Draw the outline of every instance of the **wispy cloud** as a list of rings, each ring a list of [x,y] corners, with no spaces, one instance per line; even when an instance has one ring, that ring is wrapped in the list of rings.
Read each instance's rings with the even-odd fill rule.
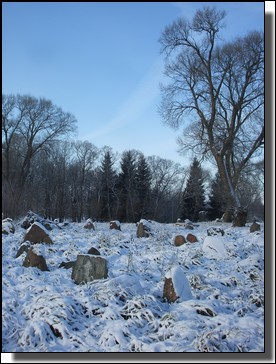
[[[160,93],[159,87],[159,83],[161,79],[163,70],[163,63],[161,57],[158,57],[154,62],[146,74],[139,83],[133,90],[127,99],[123,101],[116,115],[110,120],[103,124],[98,128],[93,130],[92,134],[84,136],[92,141],[107,135],[124,127],[130,127],[133,122],[138,122],[145,110],[157,102],[156,100]]]

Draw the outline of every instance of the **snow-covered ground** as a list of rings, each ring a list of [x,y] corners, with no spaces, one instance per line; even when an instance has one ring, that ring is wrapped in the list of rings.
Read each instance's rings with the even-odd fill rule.
[[[43,253],[50,271],[41,271],[37,268],[22,266],[26,253],[15,258],[26,231],[17,222],[14,234],[2,235],[2,352],[264,352],[264,227],[262,223],[260,232],[249,233],[249,224],[242,228],[234,228],[229,224],[213,222],[200,223],[191,231],[182,226],[152,222],[150,226],[153,235],[148,238],[136,238],[136,224],[121,224],[121,230],[109,230],[109,223],[95,223],[95,231],[84,229],[84,223],[71,223],[61,229],[56,228],[49,233],[54,245],[37,245],[36,250]],[[76,260],[78,254],[86,254],[91,247],[96,247],[108,263],[108,278],[80,285],[75,284],[71,278],[72,269],[59,268],[59,263]],[[170,304],[162,299],[165,276],[174,277],[177,291],[181,291],[181,276],[185,282],[184,294],[175,302]],[[174,245],[174,236],[181,234],[186,237],[189,232],[199,238],[197,243],[187,243],[178,247]],[[214,226],[222,228],[225,232],[224,236],[207,237],[207,229]]]

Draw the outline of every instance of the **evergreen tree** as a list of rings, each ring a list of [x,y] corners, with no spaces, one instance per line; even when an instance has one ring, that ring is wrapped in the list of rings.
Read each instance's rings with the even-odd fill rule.
[[[137,222],[142,218],[147,218],[149,213],[149,203],[150,191],[151,173],[149,167],[143,154],[142,153],[139,157],[137,165],[136,185],[137,201],[135,212]]]
[[[197,221],[199,217],[199,212],[204,210],[205,206],[204,202],[205,198],[204,196],[203,175],[202,170],[199,162],[195,157],[190,169],[190,172],[186,187],[183,194],[182,209],[182,219],[189,219],[193,221]]]
[[[135,212],[136,190],[136,161],[136,152],[131,150],[123,152],[122,159],[120,164],[121,168],[121,171],[118,178],[118,188],[120,204],[118,214],[119,219],[123,222],[135,222]]]
[[[227,205],[227,201],[225,195],[222,185],[221,179],[219,173],[217,173],[214,179],[211,183],[211,194],[209,200],[210,209],[209,209],[208,213],[209,217],[211,220],[215,220],[217,218],[221,218],[223,214],[225,211]]]
[[[113,163],[110,151],[108,149],[104,155],[101,165],[99,175],[100,173],[100,186],[101,186],[99,198],[100,200],[99,205],[100,203],[100,218],[104,220],[110,220],[113,218],[114,204],[116,198],[115,193],[116,174],[113,168]]]

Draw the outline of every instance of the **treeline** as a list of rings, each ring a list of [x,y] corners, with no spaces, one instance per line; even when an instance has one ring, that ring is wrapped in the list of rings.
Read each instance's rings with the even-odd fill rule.
[[[89,217],[99,221],[109,221],[116,218],[122,222],[136,222],[143,218],[151,219],[163,222],[175,222],[178,218],[198,221],[200,211],[205,211],[206,219],[214,219],[223,215],[225,206],[223,199],[223,193],[219,177],[211,178],[208,172],[202,169],[198,160],[194,159],[189,168],[184,168],[172,161],[155,156],[147,157],[137,150],[127,150],[120,156],[107,147],[99,149],[88,141],[53,141],[50,149],[42,150],[33,158],[20,201],[16,200],[16,195],[9,195],[4,183],[2,187],[2,208],[5,216],[17,217],[25,214],[30,209],[50,219],[57,218],[61,221],[68,219],[79,222]],[[255,213],[262,216],[262,202],[257,198],[258,188],[251,197],[252,183],[251,188],[247,193],[247,197]]]
[[[123,222],[136,222],[142,218],[146,218],[163,222],[174,222],[179,218],[198,221],[200,211],[205,211],[207,219],[214,219],[221,216],[226,207],[219,177],[212,179],[209,173],[203,169],[196,157],[187,169],[172,161],[155,156],[146,157],[138,150],[127,150],[120,155],[108,147],[100,149],[88,141],[71,141],[69,136],[74,129],[75,118],[70,114],[63,112],[49,101],[28,96],[17,96],[9,95],[2,98],[2,211],[5,217],[16,218],[26,214],[29,209],[51,219],[79,221],[89,217],[96,220],[108,221],[115,218]],[[263,208],[261,200],[261,184],[256,182],[256,173],[261,170],[261,165],[256,165],[251,171],[247,170],[240,182],[238,192],[245,203],[253,213],[262,216]]]
[[[3,178],[2,189],[2,210],[6,216],[16,217],[26,213],[30,209],[48,218],[71,219],[75,221],[80,221],[84,218],[90,217],[99,220],[107,221],[113,219],[130,222],[137,221],[141,218],[149,218],[164,221],[172,221],[178,218],[182,188],[185,177],[185,170],[178,164],[155,156],[146,158],[141,152],[134,150],[126,151],[120,156],[107,147],[99,149],[88,141],[53,141],[49,148],[41,150],[32,160],[31,166],[20,199],[18,194],[11,191],[7,182]]]

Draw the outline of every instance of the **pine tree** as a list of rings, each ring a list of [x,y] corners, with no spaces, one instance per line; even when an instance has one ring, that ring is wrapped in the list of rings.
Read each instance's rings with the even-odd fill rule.
[[[223,214],[225,211],[227,205],[227,201],[224,192],[222,185],[221,180],[219,173],[217,173],[214,179],[211,184],[211,194],[209,199],[209,203],[210,207],[208,214],[210,219],[214,220],[217,218],[221,218]]]
[[[119,219],[123,222],[133,222],[136,220],[135,217],[136,185],[135,186],[136,178],[136,158],[135,151],[124,151],[120,165],[121,165],[121,171],[118,178],[118,188],[120,204],[119,209],[118,215]]]
[[[100,183],[101,187],[100,196],[100,218],[104,220],[111,220],[114,208],[114,203],[116,199],[115,194],[116,173],[113,169],[113,163],[110,151],[109,150],[105,152],[104,157],[101,164],[100,171]]]
[[[141,154],[138,161],[137,166],[136,184],[137,202],[135,210],[136,219],[137,221],[143,218],[147,218],[149,213],[149,205],[150,189],[151,173],[149,167],[143,154]]]
[[[189,219],[193,221],[197,221],[199,217],[199,212],[204,210],[205,205],[204,203],[205,199],[204,195],[203,176],[202,170],[199,162],[195,157],[190,168],[189,176],[186,187],[183,194],[182,207],[182,219]]]

